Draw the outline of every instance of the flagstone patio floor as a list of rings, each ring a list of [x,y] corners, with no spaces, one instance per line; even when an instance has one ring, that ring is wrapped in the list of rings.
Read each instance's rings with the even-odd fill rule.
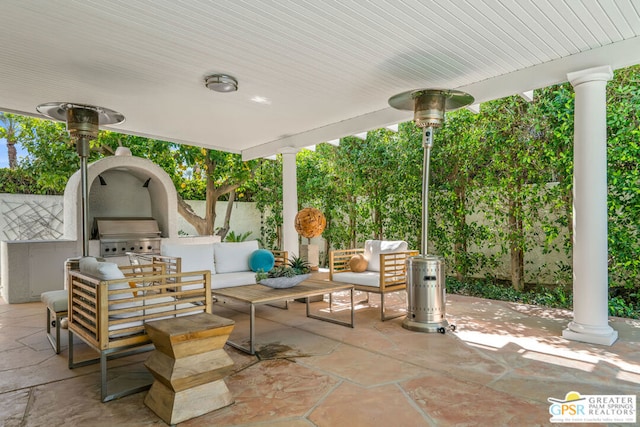
[[[179,424],[183,426],[245,426],[286,427],[325,426],[527,426],[550,425],[549,398],[564,399],[568,392],[605,395],[637,395],[640,388],[640,321],[611,317],[611,324],[619,333],[619,340],[609,347],[563,340],[562,330],[572,318],[570,311],[452,295],[447,296],[447,320],[458,328],[445,334],[414,332],[402,328],[402,317],[381,323],[377,297],[372,294],[370,302],[357,304],[354,329],[305,317],[305,303],[291,302],[288,310],[267,306],[257,307],[257,356],[251,356],[225,346],[236,365],[226,382],[236,402],[231,405]],[[99,366],[93,365],[71,370],[67,368],[68,334],[63,330],[63,352],[56,356],[44,334],[45,307],[42,303],[6,304],[0,300],[0,420],[3,426],[141,426],[166,424],[143,404],[146,391],[101,404]],[[231,339],[242,342],[248,335],[248,310],[246,306],[219,302],[214,305],[214,313],[237,321]],[[110,377],[147,375],[143,363],[149,352],[109,362]],[[346,318],[348,310],[339,304],[332,314]],[[327,311],[325,302],[311,303],[312,310]]]

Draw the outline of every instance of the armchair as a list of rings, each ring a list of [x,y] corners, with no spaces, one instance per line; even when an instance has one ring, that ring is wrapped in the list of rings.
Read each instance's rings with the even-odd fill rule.
[[[365,248],[357,249],[334,250],[330,252],[330,280],[354,285],[355,290],[378,294],[381,296],[381,320],[385,321],[404,315],[404,311],[387,317],[385,310],[385,295],[394,292],[405,290],[407,285],[406,264],[407,257],[418,255],[418,250],[407,250],[407,243],[373,240],[368,240],[365,244]],[[360,272],[352,271],[350,264],[353,255],[363,254],[368,261],[367,270]]]

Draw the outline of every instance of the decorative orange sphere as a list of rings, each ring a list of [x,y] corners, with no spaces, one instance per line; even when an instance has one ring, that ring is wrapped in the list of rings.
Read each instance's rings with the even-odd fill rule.
[[[322,212],[315,208],[304,208],[297,213],[295,217],[294,223],[296,231],[302,236],[310,239],[321,235],[326,226],[326,219]]]

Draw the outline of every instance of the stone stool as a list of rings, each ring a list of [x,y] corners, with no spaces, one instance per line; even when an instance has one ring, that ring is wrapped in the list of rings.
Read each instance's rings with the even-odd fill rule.
[[[235,365],[223,348],[234,326],[235,321],[207,313],[198,314],[147,322],[145,328],[156,349],[144,364],[153,375],[155,380],[143,402],[168,424],[173,425],[204,414],[231,404],[235,401],[223,380]]]
[[[46,328],[47,336],[57,355],[60,353],[60,334],[61,320],[68,315],[68,290],[57,290],[55,291],[49,291],[41,294],[41,300],[47,307],[47,313]],[[54,326],[56,331],[54,339],[51,333],[51,326]]]

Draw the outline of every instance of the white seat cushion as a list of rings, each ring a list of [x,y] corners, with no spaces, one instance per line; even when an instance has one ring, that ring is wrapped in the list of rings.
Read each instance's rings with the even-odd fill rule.
[[[214,256],[216,267],[216,273],[229,273],[250,271],[250,267],[249,262],[251,254],[259,248],[258,242],[256,240],[243,242],[218,242],[213,244],[214,248]]]
[[[376,288],[379,288],[380,282],[380,275],[378,272],[367,271],[358,273],[352,272],[345,272],[337,273],[333,274],[333,281],[336,282],[346,283],[355,285],[368,286]]]
[[[162,297],[153,299],[153,304],[143,306],[143,310],[125,315],[121,316],[112,316],[111,319],[119,319],[143,315],[154,314],[189,308],[194,307],[194,304],[188,303],[182,303],[171,297]],[[109,331],[112,332],[132,327],[140,326],[144,325],[143,321],[133,321],[109,326]],[[175,302],[175,306],[155,307],[156,304],[166,303],[167,302]],[[152,320],[158,320],[175,317],[175,313],[170,315],[160,317]],[[110,335],[113,337],[120,337],[130,335],[129,333],[124,333],[116,334],[118,333]],[[189,313],[183,313],[176,315],[179,317],[196,313],[187,312]]]
[[[248,271],[250,272],[241,272],[218,274],[211,276],[211,286],[213,290],[227,287],[231,287],[256,284],[255,276],[254,272]]]
[[[368,262],[367,271],[380,272],[380,254],[404,251],[408,251],[408,244],[404,241],[392,241],[370,240],[365,241],[364,255]]]
[[[68,291],[64,290],[56,290],[54,291],[43,292],[41,295],[41,300],[44,304],[48,306],[50,310],[56,313],[61,312],[66,312],[68,309]]]

